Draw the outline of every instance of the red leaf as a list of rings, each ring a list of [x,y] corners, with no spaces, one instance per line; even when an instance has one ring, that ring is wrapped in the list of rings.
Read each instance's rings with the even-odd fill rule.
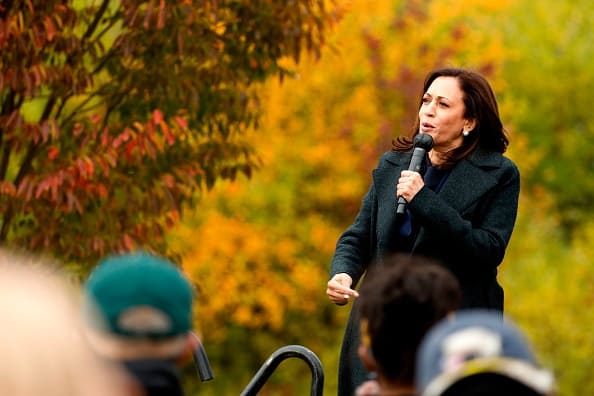
[[[101,145],[106,147],[109,141],[109,137],[107,133],[107,130],[105,130],[102,132],[101,139]]]
[[[0,181],[0,194],[3,195],[14,196],[16,193],[16,189],[13,183],[9,181]]]
[[[84,158],[84,159],[86,167],[86,175],[90,178],[92,178],[94,174],[94,165],[91,159],[87,157]]]
[[[45,191],[48,189],[49,181],[47,180],[43,180],[37,185],[35,193],[35,198],[38,199],[43,193]]]
[[[183,129],[187,129],[188,128],[188,124],[187,120],[179,116],[177,116],[176,115],[175,120],[179,126]]]
[[[54,159],[58,157],[59,153],[59,149],[53,146],[50,146],[48,149],[48,159],[53,161]]]
[[[138,146],[134,142],[130,142],[126,144],[125,149],[125,153],[127,157],[128,161],[129,159],[130,161],[133,150]]]
[[[51,176],[50,182],[51,194],[51,198],[55,203],[58,199],[58,195],[59,189],[62,183],[62,179],[63,179],[61,174],[59,174],[52,177]]]
[[[97,187],[97,192],[99,196],[103,199],[107,198],[108,194],[108,191],[104,184],[98,184]]]
[[[77,137],[82,133],[83,129],[83,128],[82,124],[78,123],[77,122],[74,126],[72,131],[74,136]]]
[[[134,246],[133,240],[132,239],[128,234],[124,234],[123,239],[123,243],[126,249],[131,251]]]
[[[128,141],[130,137],[130,132],[129,128],[125,128],[123,132],[121,133],[113,140],[112,145],[113,148],[117,148],[124,142]]]
[[[164,119],[162,111],[158,109],[157,109],[153,111],[153,120],[155,124],[159,124],[164,121],[162,120]]]
[[[165,4],[164,0],[160,0],[160,2],[158,14],[157,29],[161,29],[164,27],[165,23]]]
[[[171,131],[166,123],[163,123],[160,125],[163,132],[165,138],[167,142],[170,146],[174,144],[175,142],[175,137]]]
[[[54,23],[51,18],[47,16],[44,21],[44,24],[46,29],[48,41],[52,41],[56,34],[56,29]]]

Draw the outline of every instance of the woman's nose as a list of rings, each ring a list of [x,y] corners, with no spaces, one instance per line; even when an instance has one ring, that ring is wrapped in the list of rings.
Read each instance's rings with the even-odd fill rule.
[[[429,103],[424,106],[422,111],[424,115],[431,116],[435,114],[435,106],[432,101],[431,103]]]

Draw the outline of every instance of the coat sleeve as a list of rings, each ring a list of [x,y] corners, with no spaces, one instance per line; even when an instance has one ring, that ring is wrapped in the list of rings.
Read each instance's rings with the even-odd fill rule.
[[[408,206],[423,229],[428,249],[437,250],[435,255],[448,258],[449,265],[456,270],[467,269],[459,267],[472,266],[474,270],[491,270],[497,267],[502,261],[514,227],[517,214],[520,186],[520,176],[517,167],[510,161],[506,161],[502,168],[498,170],[497,182],[493,188],[483,194],[472,206],[470,210],[460,213],[447,202],[427,187],[423,187],[411,201]]]
[[[366,270],[367,266],[372,258],[373,234],[374,225],[373,227],[374,206],[376,205],[375,188],[372,184],[362,201],[360,209],[353,223],[342,233],[337,242],[335,251],[332,261],[330,273],[330,277],[340,273],[347,273],[353,279],[353,283],[352,287],[355,287]]]

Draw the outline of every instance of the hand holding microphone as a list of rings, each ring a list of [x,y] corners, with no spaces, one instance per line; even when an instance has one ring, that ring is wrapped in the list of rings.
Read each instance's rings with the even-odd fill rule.
[[[396,194],[397,194],[398,200],[396,213],[400,215],[404,214],[406,209],[407,201],[405,197],[407,190],[412,190],[416,193],[424,184],[420,175],[420,171],[427,152],[430,151],[433,146],[433,139],[429,134],[419,133],[414,137],[413,146],[413,152],[408,170],[409,171],[403,171],[398,182]]]

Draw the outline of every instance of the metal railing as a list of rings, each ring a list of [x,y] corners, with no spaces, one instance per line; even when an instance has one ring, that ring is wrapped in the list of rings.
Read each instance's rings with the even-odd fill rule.
[[[193,360],[199,377],[202,382],[209,381],[215,378],[214,377],[209,360],[203,345],[199,338],[196,334],[192,333],[192,335],[195,339],[197,343],[196,347],[193,351]]]
[[[298,358],[306,362],[310,368],[312,376],[311,391],[311,396],[319,396],[323,395],[324,374],[321,362],[317,356],[310,350],[300,345],[288,345],[275,350],[254,376],[251,381],[243,391],[240,396],[248,396],[257,395],[271,375],[283,360],[290,358]]]

